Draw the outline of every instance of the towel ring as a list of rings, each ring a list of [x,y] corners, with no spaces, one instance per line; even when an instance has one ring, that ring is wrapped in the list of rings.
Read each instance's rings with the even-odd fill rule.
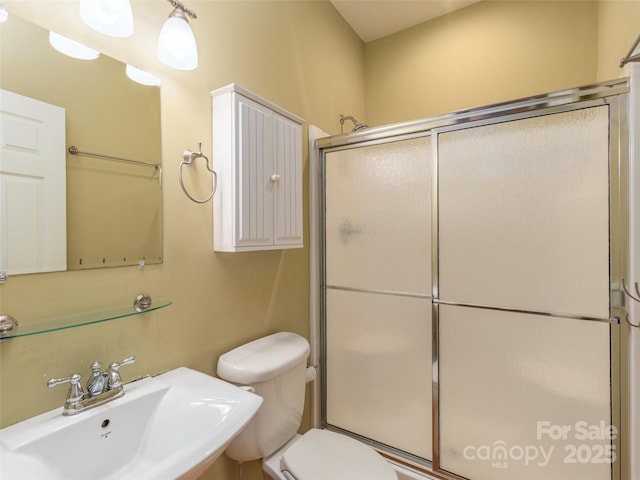
[[[217,189],[217,174],[210,165],[208,157],[202,153],[201,148],[202,143],[198,142],[198,152],[194,152],[188,149],[183,152],[183,160],[179,166],[179,182],[182,189],[189,199],[197,203],[202,204],[206,203],[211,200]],[[214,185],[211,194],[206,199],[200,200],[193,197],[186,189],[183,182],[183,178],[182,169],[184,165],[190,165],[196,158],[204,158],[206,162],[206,169],[214,175]]]

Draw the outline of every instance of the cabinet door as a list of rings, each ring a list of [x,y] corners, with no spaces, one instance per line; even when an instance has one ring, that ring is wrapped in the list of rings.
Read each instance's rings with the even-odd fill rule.
[[[274,116],[275,136],[275,151],[274,170],[271,177],[274,191],[274,244],[279,245],[302,245],[303,241],[302,214],[302,164],[301,125],[280,116]]]
[[[259,104],[243,97],[238,96],[238,123],[239,135],[238,140],[236,206],[236,246],[243,247],[273,245],[273,183],[271,179],[274,157],[274,125],[272,112]]]

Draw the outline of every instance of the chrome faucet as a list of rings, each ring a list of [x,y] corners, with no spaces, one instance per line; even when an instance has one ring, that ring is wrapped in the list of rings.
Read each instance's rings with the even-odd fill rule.
[[[47,384],[50,389],[63,384],[70,383],[70,385],[65,402],[63,412],[63,416],[70,416],[103,404],[120,397],[124,394],[124,387],[119,372],[121,366],[130,364],[135,362],[135,356],[130,356],[122,361],[111,363],[109,367],[108,371],[101,371],[102,366],[100,362],[94,362],[91,367],[92,369],[92,375],[86,386],[87,392],[85,393],[80,383],[82,377],[77,373],[65,378],[50,379]]]
[[[107,387],[107,380],[110,376],[105,372],[101,372],[102,366],[100,362],[94,362],[91,367],[92,369],[92,377],[88,382],[86,388],[88,395],[93,396],[99,395],[105,391]]]

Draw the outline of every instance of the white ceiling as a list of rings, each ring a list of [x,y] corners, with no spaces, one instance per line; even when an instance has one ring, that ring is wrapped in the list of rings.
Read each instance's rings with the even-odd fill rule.
[[[341,15],[365,43],[375,40],[446,14],[474,3],[480,0],[330,0]]]

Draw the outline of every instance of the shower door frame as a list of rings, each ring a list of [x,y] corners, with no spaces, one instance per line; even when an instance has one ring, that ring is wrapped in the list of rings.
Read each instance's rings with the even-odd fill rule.
[[[627,277],[627,241],[628,191],[626,179],[628,175],[629,143],[627,112],[629,79],[624,78],[536,96],[518,100],[407,122],[372,128],[354,133],[320,138],[315,141],[319,164],[316,179],[310,174],[310,182],[318,182],[316,238],[312,239],[312,257],[317,259],[317,279],[311,282],[317,306],[310,314],[317,319],[317,332],[311,333],[319,339],[320,388],[316,398],[320,403],[318,423],[321,427],[340,432],[364,441],[395,461],[438,478],[467,480],[440,468],[439,451],[439,304],[449,304],[439,299],[438,264],[438,135],[445,132],[554,114],[604,105],[609,107],[609,293],[610,315],[609,319],[574,316],[567,317],[587,321],[608,322],[610,327],[611,403],[611,424],[618,428],[619,434],[614,443],[618,461],[612,463],[611,480],[626,480],[628,460],[628,412],[626,367],[627,353],[625,341],[628,333],[624,320],[626,314],[621,280]],[[331,152],[405,140],[431,135],[432,161],[431,209],[432,327],[432,461],[427,461],[375,441],[328,424],[326,415],[327,381],[326,362],[326,285],[325,198],[326,193],[325,174],[326,154]],[[495,310],[522,313],[543,313],[504,308],[480,307]]]

